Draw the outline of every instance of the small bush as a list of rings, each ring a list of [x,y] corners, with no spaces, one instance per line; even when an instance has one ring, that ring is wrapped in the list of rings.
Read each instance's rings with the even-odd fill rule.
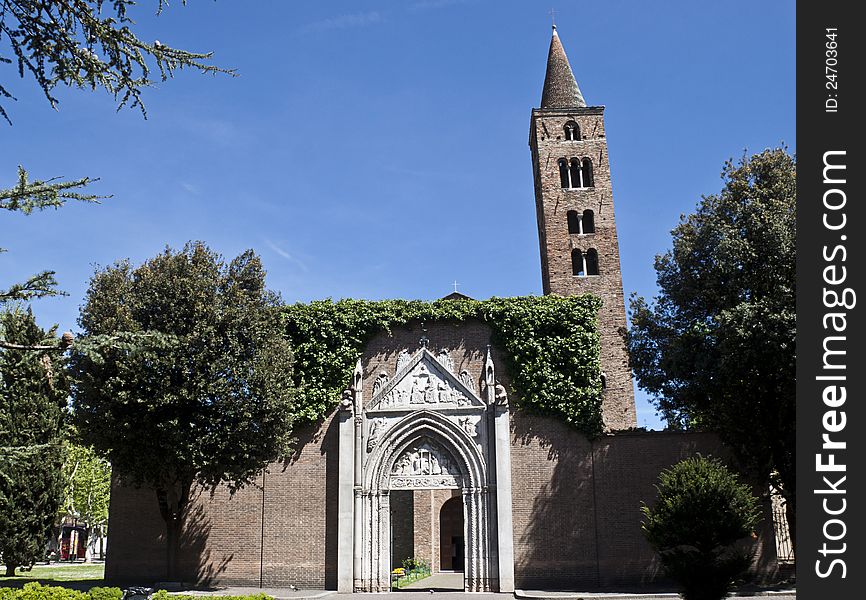
[[[698,456],[682,461],[659,475],[658,500],[651,508],[645,504],[640,508],[645,518],[641,525],[645,536],[659,554],[666,574],[680,584],[684,600],[718,600],[723,599],[751,563],[751,554],[734,546],[736,542],[750,535],[759,519],[758,501],[747,485],[742,484],[719,460]]]
[[[91,600],[121,600],[123,592],[120,588],[114,587],[93,587],[88,592]]]
[[[422,572],[427,571],[429,572],[430,568],[428,562],[414,557],[410,557],[412,558],[407,558],[402,561],[402,566],[405,571],[410,572]]]
[[[59,586],[46,586],[36,582],[28,582],[21,588],[0,588],[0,600],[119,600],[122,596],[122,589],[114,587],[95,587],[87,592],[83,592]]]
[[[392,580],[398,589],[425,578],[431,575],[430,563],[422,559],[411,557],[402,560],[402,567],[395,568],[392,572]],[[396,577],[396,582],[393,578]]]

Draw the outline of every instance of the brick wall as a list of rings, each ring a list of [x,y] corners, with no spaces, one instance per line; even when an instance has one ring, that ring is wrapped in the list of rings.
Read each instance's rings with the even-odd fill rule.
[[[596,517],[592,480],[591,445],[585,437],[557,421],[514,413],[512,417],[512,503],[516,587],[523,589],[590,589],[597,582]]]
[[[404,558],[416,558],[429,562],[432,572],[439,572],[442,558],[441,550],[443,542],[440,531],[440,519],[443,505],[454,496],[461,496],[461,491],[448,489],[426,490],[394,490],[390,492],[390,502],[393,538],[392,543],[392,568],[400,567]],[[450,537],[445,548],[450,555]]]
[[[662,580],[657,557],[640,530],[641,502],[652,504],[656,496],[655,484],[662,470],[695,453],[717,456],[729,461],[730,454],[714,434],[671,432],[628,432],[603,436],[591,442],[583,435],[556,421],[517,412],[512,415],[512,485],[516,586],[525,589],[628,589]],[[759,537],[752,547],[755,551],[754,574],[759,581],[772,581],[777,573],[772,522],[765,502],[765,518],[758,531]],[[764,494],[763,490],[755,488],[756,494]]]
[[[144,583],[165,579],[165,525],[158,508],[155,491],[122,486],[114,476],[112,483],[109,513],[108,536],[108,550],[106,558],[105,573],[106,580],[115,583]]]
[[[338,424],[335,419],[327,419],[321,427],[309,427],[298,436],[298,451],[287,463],[271,466],[265,485],[265,516],[263,574],[264,586],[285,586],[293,584],[303,588],[336,588],[336,576],[338,458],[337,454]]]
[[[271,464],[266,474],[232,496],[222,486],[213,492],[199,489],[194,492],[185,527],[181,548],[181,578],[188,582],[276,586],[296,585],[315,589],[336,587],[336,531],[337,439],[336,422],[329,418],[323,424],[311,426],[298,432],[298,452],[287,460]],[[165,529],[153,491],[122,486],[116,480],[112,487],[106,580],[116,584],[147,583],[165,580]]]
[[[391,523],[393,532],[392,549],[392,569],[401,566],[404,559],[412,557],[415,553],[414,546],[414,525],[415,515],[414,490],[391,490],[390,495]]]
[[[658,575],[659,564],[640,531],[640,501],[653,501],[658,472],[694,452],[727,455],[715,436],[708,434],[652,432],[605,435],[593,441],[558,421],[513,410],[511,460],[516,583],[519,588],[593,589],[629,586],[649,582]],[[198,492],[192,505],[183,541],[182,566],[184,580],[207,583],[282,586],[293,584],[305,589],[336,588],[337,482],[337,422],[330,418],[297,432],[298,451],[285,462],[273,463],[263,477],[231,497],[225,489]],[[112,493],[106,578],[113,583],[149,583],[165,579],[164,527],[153,491],[125,487],[115,482]],[[411,555],[429,560],[434,570],[440,568],[442,543],[439,518],[444,504],[457,490],[419,490],[411,493],[411,508],[404,507],[405,519],[411,519]],[[447,348],[458,372],[464,368],[480,381],[484,355],[491,330],[479,321],[460,324],[430,324],[426,332],[432,352]],[[371,382],[384,366],[393,375],[400,349],[417,350],[421,331],[419,324],[375,337],[363,357],[365,398],[371,398]],[[764,529],[759,540],[757,568],[768,578],[774,575],[775,557],[771,531]],[[498,378],[508,385],[501,354],[494,350]],[[393,509],[401,511],[395,492]]]

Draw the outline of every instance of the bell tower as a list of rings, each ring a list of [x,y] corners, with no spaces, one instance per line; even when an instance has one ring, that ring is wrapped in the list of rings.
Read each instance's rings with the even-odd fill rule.
[[[603,106],[588,106],[578,86],[564,49],[554,25],[540,107],[532,109],[529,142],[531,148],[544,294],[568,295],[590,293],[602,298],[603,304],[599,312],[600,356],[604,382],[603,415],[605,429],[611,430],[637,427],[633,387],[627,352],[621,333],[627,326],[605,130]]]

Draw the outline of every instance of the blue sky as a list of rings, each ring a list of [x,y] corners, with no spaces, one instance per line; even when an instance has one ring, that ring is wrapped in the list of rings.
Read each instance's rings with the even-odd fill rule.
[[[18,163],[37,177],[101,177],[92,191],[114,196],[99,206],[77,205],[35,215],[2,214],[0,273],[4,284],[46,268],[54,269],[68,297],[39,300],[34,307],[41,324],[76,330],[77,312],[93,269],[127,257],[138,263],[164,249],[198,238],[229,258],[250,247],[262,255],[270,286],[290,302],[332,297],[435,299],[449,293],[456,278],[462,292],[476,298],[542,293],[528,139],[530,109],[539,104],[550,35],[550,8],[555,9],[559,33],[588,104],[604,105],[625,292],[654,295],[653,257],[670,246],[670,232],[681,214],[691,212],[701,195],[719,191],[724,160],[785,143],[794,151],[794,2],[787,0],[709,2],[408,0],[398,1],[217,1],[173,5],[157,18],[151,1],[135,12],[141,37],[192,50],[215,51],[215,64],[238,70],[238,78],[183,73],[145,93],[148,120],[132,109],[115,112],[113,99],[104,93],[60,91],[60,111],[50,109],[31,80],[17,78],[15,67],[0,64],[0,78],[19,100],[4,103],[15,125],[0,125],[0,187],[12,185]],[[660,427],[653,409],[639,392],[638,424]]]

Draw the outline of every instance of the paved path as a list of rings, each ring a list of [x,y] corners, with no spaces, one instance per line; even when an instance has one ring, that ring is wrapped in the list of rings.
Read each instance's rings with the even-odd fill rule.
[[[280,600],[294,600],[324,598],[331,600],[385,600],[429,600],[433,597],[443,598],[447,600],[510,600],[516,598],[523,600],[675,600],[680,597],[676,593],[605,593],[564,591],[558,592],[517,590],[514,594],[480,593],[466,593],[453,589],[445,590],[444,586],[462,585],[462,574],[438,574],[412,584],[397,592],[378,594],[338,594],[333,591],[311,590],[293,590],[285,588],[262,588],[230,587],[210,592],[183,592],[207,596],[255,594],[263,593]],[[748,595],[731,596],[731,600],[796,600],[796,594],[794,590],[753,592]],[[434,593],[428,592],[433,587]]]
[[[431,589],[435,592],[452,592],[463,593],[464,583],[464,574],[461,572],[448,572],[444,573],[436,573],[424,579],[412,583],[404,587],[399,591],[411,590],[416,591],[421,590],[428,593],[428,597]]]

